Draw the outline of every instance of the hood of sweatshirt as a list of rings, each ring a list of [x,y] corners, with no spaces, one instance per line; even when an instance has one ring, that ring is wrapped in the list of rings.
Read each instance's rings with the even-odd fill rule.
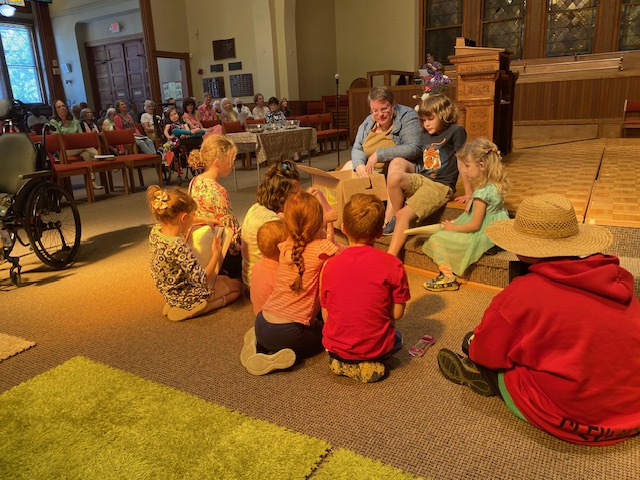
[[[578,260],[571,259],[543,262],[530,266],[529,271],[546,277],[555,282],[590,292],[594,294],[608,298],[622,304],[628,304],[634,297],[634,282],[633,275],[619,266],[619,259],[614,256],[609,256],[597,254]]]

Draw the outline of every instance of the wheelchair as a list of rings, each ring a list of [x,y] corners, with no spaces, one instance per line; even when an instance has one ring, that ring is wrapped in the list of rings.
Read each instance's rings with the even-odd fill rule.
[[[176,144],[167,148],[169,141],[164,135],[164,127],[165,123],[155,119],[156,131],[165,151],[163,154],[163,180],[166,185],[170,184],[174,175],[178,185],[181,185],[189,180],[189,173],[193,178],[201,172],[190,167],[187,160],[191,150],[200,148],[202,141],[202,137],[184,138],[180,139]]]
[[[45,264],[55,269],[63,269],[72,263],[80,247],[81,233],[81,222],[77,206],[71,194],[61,187],[55,181],[55,172],[49,168],[48,159],[44,148],[34,144],[26,133],[5,133],[0,136],[0,235],[2,239],[2,252],[4,260],[10,263],[10,280],[16,287],[21,285],[21,267],[19,263],[20,257],[12,255],[16,243],[28,248]],[[0,105],[0,119],[5,120],[9,114],[1,114],[4,106]],[[42,141],[46,143],[46,133]]]

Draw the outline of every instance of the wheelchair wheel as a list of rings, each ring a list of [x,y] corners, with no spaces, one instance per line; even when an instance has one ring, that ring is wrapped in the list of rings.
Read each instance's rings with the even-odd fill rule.
[[[29,197],[25,211],[25,229],[32,248],[39,259],[46,264],[54,268],[63,268],[72,262],[80,246],[81,232],[80,216],[74,200],[65,190],[56,184],[49,182],[44,182],[33,190]]]
[[[163,178],[164,184],[170,184],[172,175],[172,169],[171,167],[167,165],[163,165],[162,167],[163,171]]]

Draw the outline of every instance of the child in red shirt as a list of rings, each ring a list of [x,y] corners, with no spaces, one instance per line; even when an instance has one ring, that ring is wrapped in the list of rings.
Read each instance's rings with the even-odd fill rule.
[[[382,235],[384,216],[383,203],[374,195],[358,194],[353,196],[344,209],[342,229],[349,241],[349,247],[340,255],[328,260],[324,267],[321,279],[320,298],[325,324],[323,330],[323,344],[329,354],[331,370],[338,375],[344,375],[363,382],[374,382],[380,380],[386,373],[384,361],[402,347],[402,337],[393,324],[403,316],[406,303],[410,298],[407,276],[402,262],[396,257],[373,247],[374,241]]]

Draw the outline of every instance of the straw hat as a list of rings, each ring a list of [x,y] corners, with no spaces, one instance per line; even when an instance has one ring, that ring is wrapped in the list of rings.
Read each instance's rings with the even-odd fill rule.
[[[503,220],[492,223],[485,231],[489,238],[500,247],[508,251],[524,256],[536,258],[541,258],[571,256],[585,256],[601,252],[612,243],[613,237],[610,231],[600,226],[579,224],[572,204],[566,197],[556,194],[545,194],[526,198],[522,203],[517,212],[514,220]]]

